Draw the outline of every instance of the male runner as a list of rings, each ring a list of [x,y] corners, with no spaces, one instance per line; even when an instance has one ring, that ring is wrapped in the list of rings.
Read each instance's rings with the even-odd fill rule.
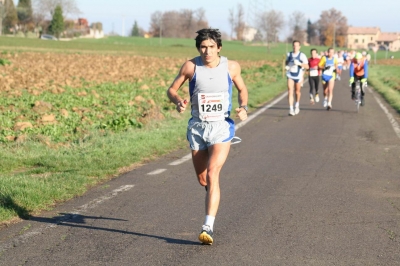
[[[187,79],[189,82],[189,87],[192,117],[188,123],[187,136],[192,152],[192,160],[199,183],[206,188],[205,207],[206,212],[205,221],[198,239],[203,243],[212,245],[213,241],[214,221],[218,210],[220,199],[219,174],[227,158],[230,149],[231,141],[235,134],[234,121],[229,117],[232,105],[232,83],[236,86],[238,93],[239,108],[235,109],[237,117],[244,121],[247,117],[247,110],[248,92],[241,75],[241,66],[235,61],[229,60],[225,57],[218,55],[222,48],[221,35],[217,29],[202,29],[197,32],[196,47],[200,55],[184,63],[175,79],[167,91],[168,98],[177,106],[177,111],[181,113],[186,110],[187,100],[182,99],[177,92]]]
[[[319,96],[318,92],[319,86],[320,72],[318,68],[318,65],[320,61],[317,50],[314,48],[312,49],[311,50],[311,56],[308,60],[309,68],[309,75],[308,80],[309,78],[310,92],[310,103],[314,105],[314,89],[315,91],[315,102],[319,103]]]
[[[303,69],[307,69],[309,68],[308,64],[308,60],[305,54],[300,51],[300,42],[296,40],[292,43],[293,47],[293,52],[288,52],[286,60],[287,79],[288,93],[288,100],[290,109],[288,114],[291,116],[297,115],[300,111],[299,105],[301,94],[301,85],[303,78]],[[294,90],[296,95],[296,101],[295,106],[293,106],[294,100]]]
[[[337,61],[335,57],[334,56],[334,49],[329,47],[328,52],[328,56],[326,56],[322,57],[320,62],[319,64],[319,68],[323,71],[322,74],[322,80],[324,91],[324,100],[323,104],[324,108],[328,108],[326,109],[331,111],[332,107],[333,92],[335,80],[335,72],[337,68]]]
[[[364,95],[365,97],[364,89],[367,85],[368,71],[368,61],[367,59],[363,57],[361,53],[356,53],[356,54],[350,65],[350,70],[349,68],[350,76],[350,80],[349,82],[352,88],[351,93],[351,97],[353,101],[355,98],[355,91],[356,81],[359,80],[361,81],[361,106],[365,105]]]
[[[341,80],[341,75],[343,67],[344,61],[343,55],[343,51],[339,51],[341,52],[338,52],[337,57],[337,70],[336,77],[337,75],[336,79]]]

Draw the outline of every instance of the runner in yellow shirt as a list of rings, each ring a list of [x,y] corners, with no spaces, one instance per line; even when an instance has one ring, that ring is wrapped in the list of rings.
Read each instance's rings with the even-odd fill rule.
[[[326,109],[331,111],[332,107],[333,92],[335,81],[336,71],[338,63],[336,58],[334,56],[334,49],[329,47],[328,51],[328,55],[322,57],[320,63],[319,62],[319,67],[322,71],[322,80],[324,91],[324,100],[323,104],[324,108],[328,108]]]

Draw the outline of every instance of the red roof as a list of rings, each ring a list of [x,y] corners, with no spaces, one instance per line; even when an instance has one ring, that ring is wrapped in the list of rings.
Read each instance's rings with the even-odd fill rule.
[[[379,27],[348,27],[348,34],[363,34],[374,35],[381,31]]]
[[[378,38],[377,41],[392,41],[399,40],[400,38],[400,33],[381,33]]]

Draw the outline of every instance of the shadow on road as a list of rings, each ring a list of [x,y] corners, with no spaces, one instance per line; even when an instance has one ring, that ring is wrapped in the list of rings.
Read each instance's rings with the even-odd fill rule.
[[[124,221],[128,220],[113,218],[101,217],[91,216],[87,216],[79,214],[69,213],[60,213],[60,216],[50,218],[44,217],[30,217],[29,220],[38,222],[42,223],[55,224],[61,226],[66,226],[76,228],[80,228],[94,230],[98,230],[115,233],[119,233],[133,235],[141,237],[147,237],[162,240],[170,244],[193,245],[201,245],[201,243],[188,240],[171,238],[167,237],[160,236],[128,231],[116,229],[99,227],[84,225],[86,219],[103,220]]]

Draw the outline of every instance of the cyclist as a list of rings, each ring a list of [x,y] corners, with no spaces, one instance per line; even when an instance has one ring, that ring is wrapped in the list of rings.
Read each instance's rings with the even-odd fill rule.
[[[365,102],[364,98],[365,94],[363,88],[367,86],[368,70],[368,61],[367,59],[363,57],[361,53],[356,53],[356,54],[350,65],[350,78],[349,82],[351,86],[351,96],[352,100],[355,100],[355,93],[356,81],[360,81],[361,83],[361,106],[364,106]]]
[[[301,94],[301,87],[303,80],[303,69],[308,69],[308,60],[305,54],[300,51],[300,41],[294,40],[292,44],[293,47],[293,51],[287,54],[286,62],[287,78],[288,96],[289,108],[290,106],[289,115],[292,116],[297,115],[300,111],[299,105]],[[296,99],[295,106],[293,106],[294,100],[294,93],[295,91]]]
[[[199,183],[206,188],[205,207],[205,220],[198,238],[204,244],[210,244],[214,243],[213,234],[213,228],[220,201],[220,187],[219,182],[220,172],[227,158],[230,149],[231,141],[235,133],[234,122],[230,117],[232,102],[232,89],[234,84],[238,91],[239,108],[235,109],[237,117],[241,120],[247,119],[247,111],[248,91],[242,78],[240,65],[236,62],[219,55],[222,46],[221,33],[216,29],[204,29],[197,31],[196,46],[199,56],[185,62],[167,92],[168,97],[176,106],[178,112],[182,113],[186,109],[188,102],[179,96],[178,91],[185,81],[189,80],[189,87],[191,103],[191,110],[192,118],[188,121],[187,136],[192,152],[192,160]]]
[[[319,88],[320,72],[318,65],[320,61],[317,50],[314,48],[310,50],[311,56],[308,60],[309,69],[308,73],[309,75],[308,80],[309,78],[310,92],[310,103],[314,105],[314,98],[316,103],[320,102],[319,101],[319,96],[318,92]],[[315,99],[314,96],[314,89],[315,91]]]
[[[337,61],[335,57],[334,56],[334,50],[333,48],[329,48],[327,52],[329,54],[326,56],[322,57],[320,63],[319,62],[319,67],[322,71],[322,80],[324,91],[324,100],[323,104],[324,108],[328,108],[326,109],[331,111],[332,107],[333,92],[335,81],[335,72],[337,68]]]

